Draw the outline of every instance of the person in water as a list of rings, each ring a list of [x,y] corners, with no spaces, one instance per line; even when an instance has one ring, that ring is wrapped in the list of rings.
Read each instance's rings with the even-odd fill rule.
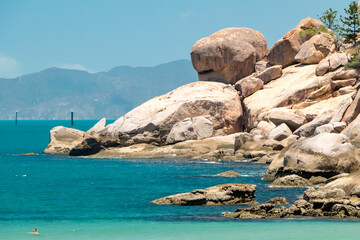
[[[29,234],[38,235],[39,233],[38,234],[36,227],[35,229],[34,227],[32,232],[29,232]]]

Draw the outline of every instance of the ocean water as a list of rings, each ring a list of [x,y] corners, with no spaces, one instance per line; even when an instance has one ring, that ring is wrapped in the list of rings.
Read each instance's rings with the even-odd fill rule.
[[[0,121],[0,239],[107,239],[262,239],[357,239],[360,233],[360,222],[355,220],[301,218],[260,220],[235,220],[222,217],[221,212],[236,210],[239,206],[196,206],[192,207],[176,206],[159,206],[151,204],[151,200],[173,194],[230,182],[248,183],[257,184],[256,200],[262,203],[273,197],[284,196],[292,203],[300,197],[305,188],[288,189],[271,188],[261,179],[266,169],[265,165],[242,162],[221,162],[214,164],[203,160],[191,161],[156,159],[94,159],[47,155],[42,153],[49,140],[49,130],[53,127],[59,125],[69,126],[69,121],[19,121],[18,126],[11,121]],[[216,174],[228,170],[235,170],[245,176],[238,178],[215,177]],[[74,128],[88,130],[97,121],[76,121]],[[41,235],[33,236],[28,234],[35,226]],[[27,156],[21,155],[32,151],[37,155]]]

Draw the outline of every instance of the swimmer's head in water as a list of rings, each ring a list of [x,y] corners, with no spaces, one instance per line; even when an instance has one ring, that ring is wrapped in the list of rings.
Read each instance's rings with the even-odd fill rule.
[[[35,228],[33,228],[33,232],[37,232],[37,229]]]

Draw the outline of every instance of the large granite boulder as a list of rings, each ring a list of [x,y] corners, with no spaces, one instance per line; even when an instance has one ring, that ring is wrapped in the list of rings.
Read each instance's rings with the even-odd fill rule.
[[[234,84],[241,79],[252,74],[255,70],[255,66],[256,62],[264,58],[267,52],[267,44],[265,38],[260,32],[247,28],[226,28],[196,42],[191,50],[191,57],[193,66],[198,73],[200,81],[217,81]]]
[[[332,52],[335,50],[335,41],[333,37],[328,34],[324,33],[321,33],[314,36],[310,39],[301,45],[300,49],[296,56],[295,55],[295,60],[301,63],[306,64],[316,64],[318,63],[325,58]]]
[[[205,117],[203,116],[198,116],[200,117],[188,118],[187,118],[175,124],[172,128],[167,138],[166,142],[167,144],[171,144],[188,140],[199,140],[207,138],[212,137],[213,131],[213,125],[211,121]]]
[[[89,136],[88,134],[82,131],[75,129],[65,127],[61,126],[58,126],[51,129],[50,134],[50,142],[44,152],[46,153],[55,154],[69,154],[71,150],[72,149],[79,144]]]
[[[297,26],[286,34],[271,47],[267,56],[270,64],[275,65],[281,65],[284,67],[288,66],[296,62],[294,57],[298,54],[301,45],[312,37],[311,35],[304,35],[302,34],[306,29],[317,28],[324,25],[320,21],[310,18],[306,18],[301,21]]]
[[[242,109],[240,99],[236,90],[231,86],[220,83],[212,82],[194,82],[178,88],[162,96],[154,98],[139,106],[109,125],[100,133],[103,141],[116,143],[121,146],[126,146],[138,143],[149,143],[159,145],[165,144],[169,134],[175,124],[187,118],[192,118],[200,116],[206,116],[212,122],[213,128],[213,136],[220,136],[230,134],[241,131]]]
[[[186,193],[181,193],[154,200],[152,203],[160,205],[229,205],[250,204],[255,202],[255,195],[256,185],[248,184],[223,184],[203,189],[199,189]]]
[[[347,173],[355,171],[359,168],[359,163],[355,156],[355,149],[352,145],[348,137],[343,134],[323,133],[310,138],[303,138],[292,144],[289,148],[284,150],[270,165],[267,170],[264,179],[271,181],[278,177],[295,174],[308,179],[312,176],[320,176],[329,178],[343,172],[347,172]]]

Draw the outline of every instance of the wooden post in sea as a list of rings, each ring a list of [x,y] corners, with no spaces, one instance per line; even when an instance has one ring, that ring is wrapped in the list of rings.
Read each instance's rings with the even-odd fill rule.
[[[71,125],[73,126],[74,125],[73,116],[73,112],[71,112]]]
[[[17,125],[18,112],[16,110],[15,121],[15,125]]]

